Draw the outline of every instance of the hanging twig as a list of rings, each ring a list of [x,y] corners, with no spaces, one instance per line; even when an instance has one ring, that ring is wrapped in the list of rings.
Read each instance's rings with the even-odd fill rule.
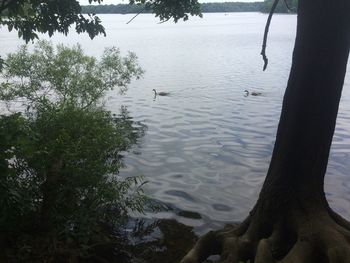
[[[265,28],[264,36],[263,41],[261,53],[262,56],[264,61],[263,71],[265,71],[267,67],[268,63],[268,59],[266,55],[266,47],[267,39],[269,28],[271,22],[272,16],[274,12],[279,1],[280,0],[275,0],[272,6],[266,23]]]
[[[288,11],[293,12],[293,11],[290,7],[287,1],[288,0],[284,0],[285,5],[288,10]]]
[[[146,10],[148,6],[146,4],[143,9],[142,9],[134,16],[125,24],[128,24],[133,21],[136,17]]]

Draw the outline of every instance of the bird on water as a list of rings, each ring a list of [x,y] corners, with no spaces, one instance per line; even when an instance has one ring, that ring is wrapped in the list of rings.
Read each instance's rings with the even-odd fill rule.
[[[255,96],[259,96],[263,94],[260,92],[256,92],[254,91],[250,92],[247,90],[243,91],[245,92],[245,96],[249,96],[250,95]]]
[[[168,92],[158,92],[154,89],[151,91],[153,91],[155,96],[159,95],[160,96],[167,96],[171,94]]]

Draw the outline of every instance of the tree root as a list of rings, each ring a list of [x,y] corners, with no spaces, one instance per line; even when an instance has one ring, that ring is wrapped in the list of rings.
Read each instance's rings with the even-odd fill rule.
[[[237,226],[228,226],[223,229],[216,231],[212,231],[200,238],[194,248],[182,259],[181,263],[198,263],[203,262],[209,255],[220,255],[219,263],[236,263],[241,262],[270,263],[343,263],[350,262],[350,223],[340,216],[331,210],[324,209],[323,211],[315,213],[296,212],[280,215],[277,217],[271,217],[270,223],[257,213],[252,213],[244,222]]]

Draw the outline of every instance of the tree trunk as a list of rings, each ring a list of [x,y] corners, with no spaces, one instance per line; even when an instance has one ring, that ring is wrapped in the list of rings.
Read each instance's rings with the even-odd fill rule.
[[[297,33],[290,76],[284,98],[281,116],[277,133],[276,141],[268,173],[260,195],[260,200],[272,199],[275,205],[281,205],[289,199],[309,197],[314,202],[324,202],[323,184],[333,135],[335,127],[337,114],[347,65],[350,43],[350,0],[338,0],[304,1],[299,0],[299,5]]]
[[[350,45],[350,0],[299,0],[297,32],[290,75],[283,102],[282,110],[272,157],[267,176],[257,202],[247,219],[237,227],[229,227],[215,232],[211,232],[202,237],[182,262],[201,262],[210,254],[220,253],[222,262],[237,262],[241,260],[251,260],[251,262],[338,262],[350,262],[350,224],[330,209],[324,193],[324,180],[345,75]]]

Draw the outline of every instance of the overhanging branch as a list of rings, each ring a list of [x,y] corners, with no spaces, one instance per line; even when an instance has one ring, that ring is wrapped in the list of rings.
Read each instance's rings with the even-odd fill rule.
[[[272,17],[273,14],[278,4],[279,0],[275,0],[272,6],[266,23],[265,28],[264,34],[262,47],[261,54],[263,58],[264,62],[263,71],[265,71],[267,67],[268,63],[268,59],[266,55],[266,46],[268,33]]]

